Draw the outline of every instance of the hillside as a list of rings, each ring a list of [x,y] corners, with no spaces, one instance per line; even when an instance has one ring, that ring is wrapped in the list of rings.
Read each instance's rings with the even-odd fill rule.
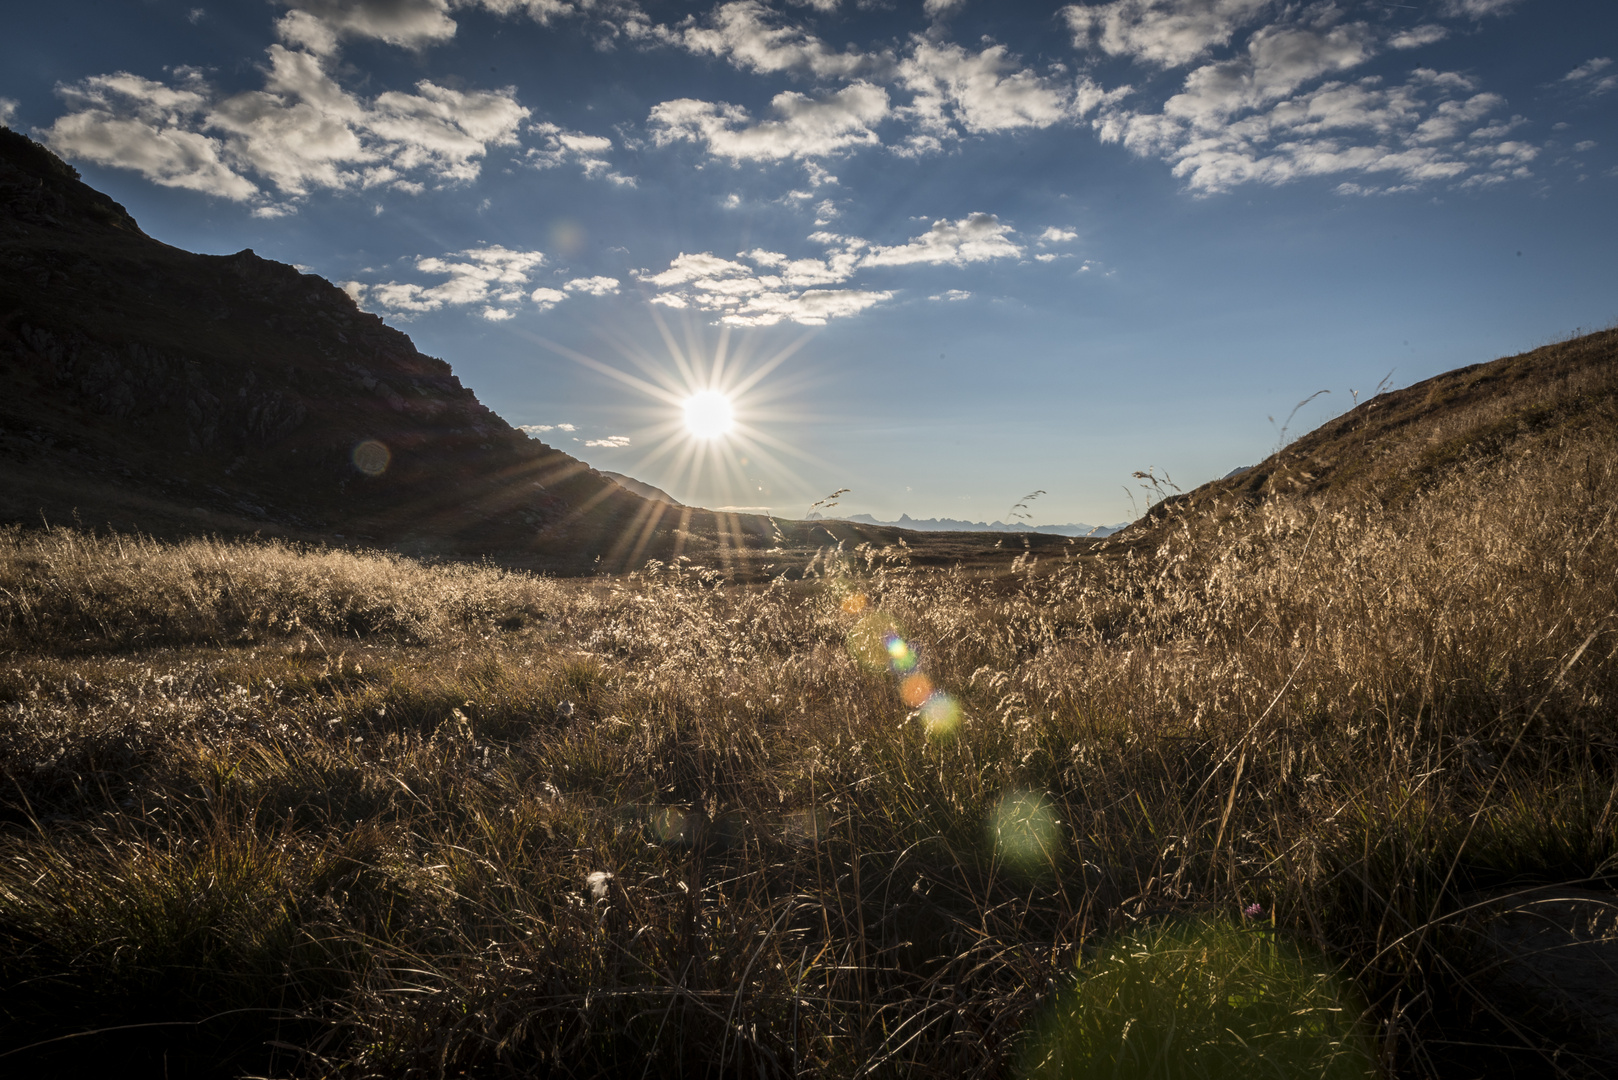
[[[1380,394],[1289,444],[1259,464],[1159,502],[1142,522],[1127,530],[1120,539],[1149,539],[1159,534],[1165,522],[1227,515],[1240,509],[1250,510],[1281,498],[1337,508],[1369,501],[1395,507],[1430,489],[1465,465],[1484,465],[1540,447],[1555,446],[1591,428],[1611,427],[1618,398],[1618,329],[1607,329],[1508,357],[1455,369],[1396,391]]]

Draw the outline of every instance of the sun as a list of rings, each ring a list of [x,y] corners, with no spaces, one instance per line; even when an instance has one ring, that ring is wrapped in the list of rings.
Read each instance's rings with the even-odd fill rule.
[[[729,434],[735,426],[735,416],[733,404],[727,395],[717,390],[703,390],[692,395],[683,402],[684,424],[689,434],[696,438],[706,440],[716,439]]]

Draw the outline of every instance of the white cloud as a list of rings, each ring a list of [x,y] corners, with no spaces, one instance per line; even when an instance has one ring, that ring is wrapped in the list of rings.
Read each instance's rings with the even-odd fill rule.
[[[620,282],[617,278],[602,276],[593,277],[572,279],[564,285],[564,290],[571,292],[581,292],[596,296],[603,296],[619,293]]]
[[[1338,10],[1322,4],[1313,9],[1283,9],[1283,16],[1313,20],[1260,26],[1232,55],[1196,66],[1157,111],[1125,108],[1120,97],[1102,103],[1092,124],[1104,142],[1118,142],[1139,155],[1162,157],[1193,192],[1210,193],[1253,182],[1275,184],[1336,173],[1387,174],[1398,183],[1374,188],[1384,193],[1402,184],[1458,180],[1478,171],[1499,172],[1494,162],[1513,155],[1476,153],[1479,144],[1496,146],[1522,118],[1496,119],[1506,100],[1496,94],[1480,93],[1474,78],[1418,67],[1403,84],[1386,85],[1380,76],[1342,82],[1343,74],[1373,58],[1384,36],[1364,22],[1338,23]],[[1069,19],[1102,48],[1168,66],[1228,40],[1243,19],[1263,12],[1265,4],[1237,6],[1206,0],[1118,0],[1110,4],[1064,9]],[[1389,47],[1412,48],[1444,37],[1443,27],[1419,26],[1386,38]],[[1343,181],[1357,193],[1372,190],[1362,183]],[[1526,162],[1514,161],[1511,169],[1526,169]]]
[[[1013,230],[992,214],[978,213],[953,221],[940,219],[925,233],[902,244],[881,247],[861,238],[816,231],[808,239],[828,249],[822,258],[794,258],[783,253],[760,248],[738,254],[739,262],[707,252],[678,255],[662,272],[636,271],[635,277],[659,290],[651,302],[678,309],[693,309],[717,313],[721,322],[732,325],[761,326],[790,321],[813,326],[858,313],[893,297],[894,291],[852,285],[851,281],[860,270],[921,265],[963,265],[1019,255],[1025,250],[1012,239]],[[963,299],[971,294],[963,290],[951,290],[933,298]]]
[[[972,295],[971,291],[956,289],[951,289],[943,293],[930,296],[928,300],[954,302],[963,301],[969,299]]]
[[[662,290],[651,302],[678,309],[693,308],[720,314],[720,321],[730,325],[767,326],[786,321],[819,326],[831,319],[851,315],[891,298],[891,291],[813,288],[808,286],[843,283],[853,273],[859,257],[853,251],[845,250],[823,260],[807,259],[792,260],[779,253],[756,251],[743,256],[777,273],[758,275],[751,266],[707,253],[678,255],[662,273],[638,272],[637,278]]]
[[[702,143],[710,153],[736,161],[805,158],[833,154],[856,146],[880,144],[872,127],[890,113],[887,91],[860,80],[837,92],[818,99],[790,91],[776,95],[771,106],[779,118],[751,123],[747,111],[738,106],[686,98],[666,101],[655,106],[648,115],[655,141],[660,146],[682,140]]]
[[[358,300],[368,298],[382,308],[395,313],[416,314],[439,310],[444,307],[485,304],[483,317],[497,321],[512,317],[511,311],[493,305],[517,303],[522,300],[531,272],[544,263],[544,255],[536,251],[514,251],[499,245],[470,249],[444,257],[423,257],[416,260],[416,269],[426,274],[443,275],[448,279],[433,286],[395,282],[368,286],[353,281],[344,287]]]
[[[1592,140],[1584,140],[1574,144],[1573,149],[1576,152],[1586,152],[1596,147],[1598,143]]]
[[[1041,247],[1053,244],[1071,242],[1078,239],[1079,234],[1075,230],[1051,226],[1045,229],[1036,240]]]
[[[7,98],[0,98],[0,125],[10,126],[19,106],[17,101]]]
[[[57,89],[72,110],[42,133],[44,140],[65,156],[136,171],[157,184],[206,192],[241,202],[265,195],[261,183],[298,197],[315,188],[391,187],[420,192],[423,178],[444,184],[476,179],[489,146],[515,144],[519,124],[529,114],[508,91],[458,91],[421,79],[412,94],[388,90],[367,102],[338,86],[317,54],[276,45],[270,47],[264,89],[222,96],[196,71],[181,69],[172,85],[125,73],[95,76]]]
[[[904,244],[887,247],[873,247],[860,261],[860,266],[890,266],[928,263],[961,265],[998,258],[1021,256],[1023,249],[1009,238],[1013,231],[993,214],[975,213],[957,221],[937,220],[928,232]]]
[[[1395,34],[1388,41],[1389,46],[1395,49],[1404,50],[1420,47],[1438,42],[1448,36],[1448,31],[1445,27],[1434,24],[1424,24]]]
[[[1612,58],[1607,57],[1597,57],[1587,61],[1570,71],[1562,77],[1562,81],[1571,82],[1583,81],[1593,77],[1613,64]]]
[[[542,311],[548,311],[567,298],[567,294],[561,290],[545,287],[541,287],[533,290],[529,297]]]
[[[924,13],[930,17],[935,19],[947,16],[964,6],[966,0],[924,0],[923,7]]]
[[[1477,18],[1504,14],[1517,4],[1517,0],[1447,0],[1443,10],[1447,15]]]
[[[1618,74],[1599,77],[1601,72],[1612,66],[1613,60],[1608,57],[1597,57],[1587,61],[1565,74],[1560,81],[1571,84],[1586,90],[1593,96],[1604,93],[1618,87]]]
[[[647,32],[654,39],[686,49],[692,53],[727,58],[736,68],[767,74],[798,70],[822,77],[850,78],[882,67],[887,62],[884,58],[855,51],[835,52],[820,39],[798,27],[781,25],[772,10],[756,0],[733,0],[715,7],[706,25],[698,27],[692,19],[677,29],[658,27]]]
[[[339,39],[346,37],[372,38],[400,47],[416,49],[448,40],[454,36],[457,26],[449,16],[447,0],[294,0],[291,11],[278,22],[277,29],[284,41],[323,56],[335,53]]]
[[[635,179],[613,171],[605,155],[612,150],[613,142],[609,137],[566,130],[550,122],[538,122],[528,126],[527,131],[540,135],[544,140],[544,146],[527,149],[525,157],[537,168],[546,169],[568,164],[578,165],[589,178],[605,178],[620,184],[636,186]]]
[[[1457,179],[1481,166],[1467,140],[1472,134],[1496,130],[1476,126],[1505,102],[1497,95],[1448,96],[1471,83],[1420,70],[1403,86],[1384,87],[1374,78],[1352,83],[1332,82],[1238,118],[1206,117],[1195,128],[1172,117],[1114,115],[1097,122],[1104,139],[1121,141],[1138,153],[1162,155],[1193,191],[1216,192],[1249,182],[1280,184],[1305,177],[1344,173],[1390,173],[1410,183]]]
[[[531,435],[542,434],[554,431],[572,432],[577,430],[576,426],[570,423],[560,423],[558,424],[532,424],[518,425],[518,429]]]
[[[1256,108],[1285,96],[1313,78],[1358,65],[1371,57],[1371,34],[1365,24],[1353,24],[1324,30],[1308,27],[1269,26],[1256,31],[1249,40],[1245,55],[1197,68],[1186,77],[1182,92],[1170,98],[1163,108],[1164,116],[1203,128],[1221,127],[1228,116],[1241,111]]]
[[[1178,67],[1197,59],[1214,46],[1227,45],[1235,31],[1273,6],[1271,0],[1118,0],[1102,4],[1074,4],[1060,10],[1072,33],[1076,49],[1099,48],[1109,54],[1126,56],[1162,68]]]
[[[601,439],[587,440],[583,444],[588,447],[621,448],[630,445],[631,441],[630,436],[612,435]]]
[[[897,81],[914,95],[910,104],[897,110],[902,117],[912,120],[924,134],[910,144],[917,150],[937,149],[939,136],[953,134],[957,125],[974,134],[1027,127],[1044,128],[1094,108],[1103,96],[1085,79],[1077,87],[1057,78],[1041,76],[1030,69],[1020,69],[1003,45],[992,45],[974,54],[955,44],[915,38],[912,52],[897,67]]]

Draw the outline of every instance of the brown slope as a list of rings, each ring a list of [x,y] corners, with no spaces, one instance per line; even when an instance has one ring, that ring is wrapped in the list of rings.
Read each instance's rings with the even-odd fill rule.
[[[1590,426],[1618,427],[1618,329],[1608,329],[1516,355],[1453,370],[1396,391],[1380,394],[1304,436],[1252,468],[1164,500],[1116,539],[1151,542],[1171,519],[1219,514],[1285,497],[1334,504],[1357,502],[1400,503],[1430,488],[1458,466],[1523,451],[1537,442],[1557,440]]]

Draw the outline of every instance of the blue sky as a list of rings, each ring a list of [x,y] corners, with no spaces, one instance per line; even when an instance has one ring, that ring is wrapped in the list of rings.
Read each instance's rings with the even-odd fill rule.
[[[1270,453],[1294,404],[1323,389],[1291,422],[1295,435],[1342,411],[1390,374],[1394,387],[1618,320],[1618,8],[1607,0],[1282,3],[1274,0],[1115,0],[1030,4],[956,0],[744,0],[695,5],[626,0],[289,0],[230,4],[61,0],[9,11],[0,52],[0,119],[50,145],[166,243],[209,253],[253,249],[328,277],[445,360],[502,416],[601,468],[625,471],[701,505],[764,507],[796,517],[833,488],[851,488],[842,510],[994,520],[1035,489],[1034,522],[1113,522],[1131,517],[1131,472],[1152,467],[1188,488]],[[680,423],[680,399],[714,385],[735,397],[737,428],[728,438],[694,441]]]

